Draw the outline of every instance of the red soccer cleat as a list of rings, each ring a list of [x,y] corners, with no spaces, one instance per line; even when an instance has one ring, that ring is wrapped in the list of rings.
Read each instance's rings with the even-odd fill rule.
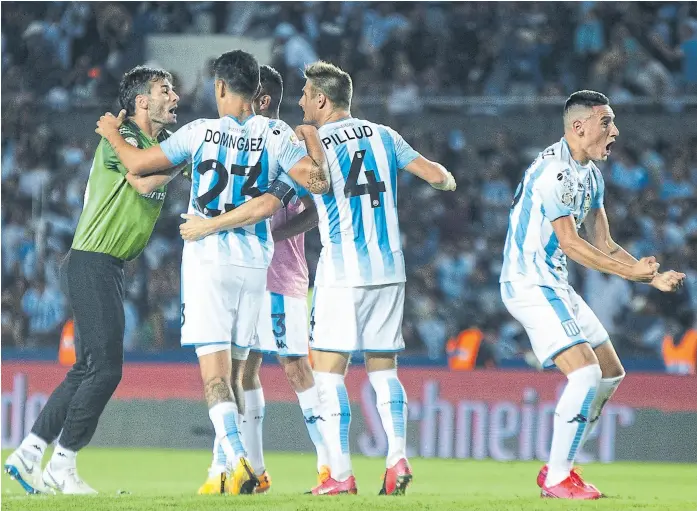
[[[575,478],[570,475],[570,476],[557,485],[551,487],[543,486],[541,493],[541,498],[555,498],[577,500],[594,500],[598,499],[602,496],[598,490],[590,490],[583,485],[577,483]]]
[[[387,469],[383,478],[383,486],[378,495],[404,495],[413,478],[411,468],[408,462],[405,458],[401,458],[393,467]]]
[[[581,468],[573,468],[570,473],[570,477],[573,479],[576,484],[582,486],[591,491],[599,492],[602,498],[603,495],[593,484],[585,482],[581,476]],[[537,485],[542,489],[545,483],[548,471],[548,465],[544,465],[538,474],[537,479]]]
[[[320,484],[312,489],[311,492],[314,495],[322,495],[357,494],[357,488],[354,476],[350,476],[347,480],[340,482],[330,477]]]

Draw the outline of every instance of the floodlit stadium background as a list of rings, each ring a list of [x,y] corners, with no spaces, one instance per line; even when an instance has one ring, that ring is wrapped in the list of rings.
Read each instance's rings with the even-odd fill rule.
[[[125,71],[142,62],[172,70],[180,96],[179,125],[199,117],[216,116],[209,60],[232,47],[245,49],[283,73],[286,90],[281,115],[291,124],[299,123],[302,66],[319,58],[334,62],[352,74],[355,90],[353,115],[392,126],[426,157],[442,162],[459,180],[456,194],[439,194],[405,174],[400,177],[400,214],[408,276],[404,334],[408,347],[400,367],[410,399],[410,447],[414,455],[463,458],[544,459],[547,453],[554,400],[563,380],[557,373],[539,374],[526,335],[502,306],[497,283],[510,203],[521,174],[539,151],[562,137],[561,110],[565,97],[576,89],[593,88],[609,95],[621,136],[603,170],[606,181],[606,205],[614,238],[634,255],[656,255],[663,266],[688,273],[686,287],[673,297],[571,265],[573,282],[607,327],[630,375],[608,408],[599,437],[586,448],[585,461],[637,460],[697,461],[697,436],[687,433],[697,418],[697,377],[668,375],[661,349],[665,337],[696,327],[697,281],[697,8],[694,3],[522,3],[518,4],[250,2],[2,3],[2,447],[18,443],[66,369],[57,362],[57,344],[70,312],[58,286],[58,268],[71,243],[97,138],[93,125],[102,111],[114,111],[118,81]],[[188,197],[188,182],[179,178],[170,185],[163,215],[144,255],[126,266],[126,364],[123,381],[100,424],[94,446],[209,447],[212,429],[203,405],[194,354],[179,348],[179,272],[182,243],[176,230]],[[266,439],[269,450],[309,450],[293,393],[272,360],[263,373],[268,405]],[[352,451],[378,457],[387,449],[372,404],[374,397],[357,363],[347,382],[356,407],[352,428]],[[472,327],[483,334],[476,371],[449,370],[447,340]],[[307,236],[307,253],[312,277],[320,247],[315,231]],[[144,428],[153,413],[169,419]],[[658,434],[664,441],[646,443]]]

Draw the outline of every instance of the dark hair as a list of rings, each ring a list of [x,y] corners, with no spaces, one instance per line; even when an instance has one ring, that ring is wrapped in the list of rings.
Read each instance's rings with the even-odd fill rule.
[[[608,97],[601,93],[589,90],[581,90],[571,94],[565,103],[564,112],[565,113],[571,108],[575,106],[581,106],[591,108],[595,106],[605,105],[609,105],[609,101]]]
[[[271,66],[265,65],[260,66],[260,81],[261,89],[258,95],[269,95],[271,99],[270,100],[269,110],[273,111],[277,111],[282,100],[283,92],[283,81],[279,72]]]
[[[353,89],[350,75],[338,67],[330,63],[322,61],[318,61],[306,67],[304,73],[305,78],[311,81],[313,89],[323,93],[333,104],[340,108],[350,110]]]
[[[259,65],[256,59],[252,54],[239,50],[234,50],[225,53],[218,57],[213,64],[213,70],[215,74],[215,78],[224,81],[228,88],[233,92],[247,99],[251,100],[256,96],[260,86]]]
[[[167,71],[160,69],[143,66],[138,66],[125,73],[119,84],[119,103],[122,109],[126,110],[128,116],[135,115],[135,100],[138,95],[146,95],[150,94],[152,82],[166,79],[172,81],[172,75]]]

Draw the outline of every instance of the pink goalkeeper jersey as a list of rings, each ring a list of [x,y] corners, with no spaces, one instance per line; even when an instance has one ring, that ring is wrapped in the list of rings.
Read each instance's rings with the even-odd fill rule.
[[[297,298],[307,298],[309,279],[304,247],[304,234],[298,235],[275,243],[273,257],[267,272],[267,290],[274,293]],[[293,217],[305,210],[304,206],[300,200],[296,200],[284,208],[280,209],[271,219],[271,231],[284,224]]]

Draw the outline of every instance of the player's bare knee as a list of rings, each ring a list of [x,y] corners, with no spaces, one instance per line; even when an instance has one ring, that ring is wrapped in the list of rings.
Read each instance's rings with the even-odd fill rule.
[[[261,382],[259,376],[259,374],[262,362],[262,354],[257,352],[250,352],[244,366],[242,378],[242,385],[244,390],[247,391],[261,388]]]
[[[583,342],[572,346],[555,356],[553,360],[558,369],[566,376],[573,372],[584,367],[595,365],[599,366],[599,362],[593,350],[587,342]]]
[[[314,383],[314,378],[312,370],[307,357],[279,357],[279,360],[283,368],[289,383],[295,392],[302,392],[312,387]]]
[[[365,364],[367,372],[374,372],[394,369],[397,367],[396,354],[394,353],[366,353],[365,358]]]
[[[312,353],[314,371],[317,372],[331,373],[345,375],[350,359],[350,354],[338,352],[322,351],[313,350]]]

